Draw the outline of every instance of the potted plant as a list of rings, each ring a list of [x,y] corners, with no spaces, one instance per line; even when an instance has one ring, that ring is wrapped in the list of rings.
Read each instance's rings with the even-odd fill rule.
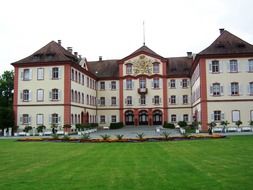
[[[238,129],[242,123],[242,121],[240,120],[236,121],[235,124],[237,125]]]
[[[32,128],[31,126],[25,126],[24,131],[25,133],[26,131],[26,136],[30,136],[29,131],[33,129]]]
[[[39,134],[39,136],[43,136],[43,132],[46,128],[47,127],[43,125],[39,125],[37,128],[37,130]]]
[[[70,132],[70,128],[73,127],[69,124],[64,124],[63,129],[64,127],[64,131],[66,134]]]
[[[219,123],[223,126],[223,130],[222,128],[223,132],[225,132],[225,130],[230,123],[226,120],[227,121],[221,121],[221,123]]]
[[[201,128],[198,126],[202,123],[198,121],[193,121],[191,125],[192,125],[192,126],[195,130],[196,133],[199,133],[199,129]]]
[[[213,134],[212,130],[217,124],[214,122],[212,122],[208,124],[209,128],[208,131],[211,136]]]

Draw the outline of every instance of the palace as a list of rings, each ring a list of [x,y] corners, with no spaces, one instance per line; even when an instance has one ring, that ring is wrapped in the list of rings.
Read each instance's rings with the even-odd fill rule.
[[[63,48],[60,41],[56,42],[52,41],[28,57],[13,63],[15,75],[14,82],[14,111],[16,124],[21,129],[28,125],[35,127],[42,124],[49,128],[54,124],[60,127],[66,124],[74,125],[80,123],[97,123],[101,126],[108,126],[114,122],[122,122],[126,125],[161,125],[165,122],[174,123],[181,121],[191,122],[195,120],[200,121],[202,129],[206,130],[210,122],[228,121],[232,127],[240,119],[245,126],[253,119],[253,46],[224,29],[220,29],[220,36],[208,47],[196,55],[188,51],[185,57],[163,57],[144,45],[129,55],[121,59],[104,60],[100,56],[98,61],[89,61],[79,56],[76,52],[72,53],[72,48]]]

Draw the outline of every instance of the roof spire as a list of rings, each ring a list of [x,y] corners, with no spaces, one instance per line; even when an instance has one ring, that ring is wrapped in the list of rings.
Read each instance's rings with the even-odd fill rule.
[[[145,47],[145,23],[143,19],[143,44]]]

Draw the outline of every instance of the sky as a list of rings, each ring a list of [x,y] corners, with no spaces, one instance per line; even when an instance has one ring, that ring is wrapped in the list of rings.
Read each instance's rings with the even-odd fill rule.
[[[0,3],[0,75],[6,70],[12,70],[13,68],[10,64],[23,58],[30,55],[51,41],[62,40],[63,47],[71,47],[89,61],[97,60],[101,56],[105,59],[119,59],[124,58],[143,45],[143,20],[145,23],[145,42],[147,46],[157,53],[164,57],[168,57],[185,56],[188,51],[197,53],[204,49],[214,41],[219,35],[219,28],[224,28],[239,37],[252,44],[253,42],[253,16],[252,12],[253,0],[42,0],[7,0]]]

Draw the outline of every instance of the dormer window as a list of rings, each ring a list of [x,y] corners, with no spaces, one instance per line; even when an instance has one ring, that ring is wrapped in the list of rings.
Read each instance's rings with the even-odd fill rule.
[[[244,46],[246,45],[242,43],[238,43],[237,46],[237,47],[242,48],[246,47]]]
[[[46,54],[46,60],[52,60],[54,56],[54,54]]]
[[[36,61],[40,60],[42,56],[41,54],[35,54],[37,55],[33,55],[33,60]]]
[[[133,64],[130,63],[126,64],[126,74],[132,74],[132,65]]]
[[[153,63],[153,73],[159,73],[159,64],[160,63],[157,62]]]

